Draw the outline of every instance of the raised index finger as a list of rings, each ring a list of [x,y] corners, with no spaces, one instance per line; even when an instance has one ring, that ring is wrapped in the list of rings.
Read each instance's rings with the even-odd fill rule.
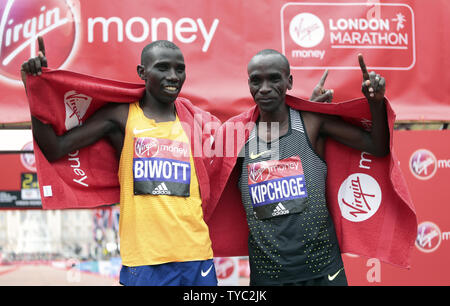
[[[43,38],[42,36],[38,36],[38,39],[39,51],[41,51],[45,57],[45,48]]]
[[[365,80],[369,80],[369,74],[366,67],[362,54],[358,54],[358,58],[360,67],[363,75],[363,79]]]
[[[320,80],[318,85],[322,88],[323,88],[325,82],[328,75],[328,69],[326,69]]]

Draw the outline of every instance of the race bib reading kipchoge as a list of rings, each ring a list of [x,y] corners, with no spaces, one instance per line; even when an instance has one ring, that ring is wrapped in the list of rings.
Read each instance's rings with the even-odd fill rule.
[[[301,212],[307,206],[307,193],[305,179],[301,160],[299,156],[295,156],[281,160],[272,160],[253,163],[247,165],[249,193],[253,209],[258,219],[265,219],[283,215]]]

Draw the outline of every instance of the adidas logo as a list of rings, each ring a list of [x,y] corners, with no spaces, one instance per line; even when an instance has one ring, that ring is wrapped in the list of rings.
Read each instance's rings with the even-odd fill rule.
[[[289,210],[288,210],[283,206],[281,202],[275,207],[275,208],[272,213],[272,216],[277,216],[282,215],[289,214]]]
[[[171,193],[168,189],[164,182],[163,182],[155,188],[152,192],[153,195],[170,195]]]

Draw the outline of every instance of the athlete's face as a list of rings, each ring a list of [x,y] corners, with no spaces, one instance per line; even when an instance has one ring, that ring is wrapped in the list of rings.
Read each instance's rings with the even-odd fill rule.
[[[289,73],[288,68],[280,55],[274,54],[267,54],[263,55],[258,55],[252,58],[252,59],[248,65],[248,73],[249,77],[248,82],[250,92],[255,102],[262,111],[270,112],[276,110],[285,103],[285,98],[287,90],[292,88],[292,77]]]
[[[158,101],[166,103],[170,103],[174,102],[178,95],[186,78],[185,69],[184,57],[179,49],[175,49],[160,47],[155,47],[145,53],[142,65],[138,65],[138,73],[142,80],[144,80],[146,85],[146,92]]]

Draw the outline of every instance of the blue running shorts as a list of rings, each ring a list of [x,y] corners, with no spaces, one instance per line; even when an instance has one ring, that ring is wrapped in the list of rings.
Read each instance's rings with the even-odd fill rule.
[[[214,264],[212,259],[201,261],[175,262],[163,264],[131,267],[127,266],[122,266],[120,273],[120,284],[127,286],[217,286],[217,279]]]

